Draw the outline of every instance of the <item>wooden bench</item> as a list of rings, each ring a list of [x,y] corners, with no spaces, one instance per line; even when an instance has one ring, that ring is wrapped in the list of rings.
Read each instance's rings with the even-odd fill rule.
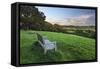
[[[44,50],[44,53],[45,55],[48,50],[55,50],[56,52],[57,48],[56,45],[56,41],[52,42],[48,40],[46,36],[42,36],[38,33],[36,33],[37,35],[38,41],[40,45],[41,45]]]

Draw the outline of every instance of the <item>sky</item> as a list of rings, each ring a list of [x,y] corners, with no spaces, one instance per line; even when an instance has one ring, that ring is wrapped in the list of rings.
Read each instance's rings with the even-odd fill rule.
[[[85,9],[71,8],[65,8],[51,7],[46,7],[36,6],[39,10],[40,11],[44,13],[46,17],[46,21],[47,21],[53,24],[66,25],[81,26],[91,26],[89,25],[95,26],[95,10],[91,9]]]

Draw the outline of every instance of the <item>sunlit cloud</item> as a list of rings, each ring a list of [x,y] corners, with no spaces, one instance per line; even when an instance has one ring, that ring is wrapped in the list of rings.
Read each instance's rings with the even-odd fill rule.
[[[81,15],[77,17],[68,18],[64,24],[69,25],[75,25],[78,26],[76,25],[83,26],[81,25],[85,26],[90,25],[95,25],[95,19],[94,15]],[[91,20],[91,18],[92,18],[92,19]]]
[[[90,26],[90,25],[94,26],[95,24],[95,19],[94,15],[79,15],[81,16],[73,17],[68,17],[70,18],[67,17],[66,19],[62,20],[54,20],[53,18],[49,18],[46,20],[53,24],[66,25],[80,26]]]

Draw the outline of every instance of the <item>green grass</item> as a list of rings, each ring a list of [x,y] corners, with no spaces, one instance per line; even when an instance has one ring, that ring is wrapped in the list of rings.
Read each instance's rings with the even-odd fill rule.
[[[20,62],[21,64],[34,63],[48,62],[65,61],[71,61],[86,60],[94,60],[95,58],[95,40],[93,39],[80,36],[70,34],[58,33],[54,32],[40,31],[25,31],[21,30],[20,33]],[[57,43],[57,48],[58,48],[57,52],[53,51],[48,51],[46,55],[44,55],[43,48],[38,44],[36,34],[33,32],[39,32],[41,35],[46,36],[47,36],[50,41],[56,41]]]

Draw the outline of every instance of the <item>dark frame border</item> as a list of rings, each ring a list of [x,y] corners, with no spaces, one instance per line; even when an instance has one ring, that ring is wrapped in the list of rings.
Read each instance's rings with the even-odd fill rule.
[[[17,49],[16,47],[17,57],[18,55],[17,60],[18,61],[17,66],[27,66],[40,65],[47,65],[56,64],[60,64],[73,63],[78,63],[91,62],[97,62],[98,61],[97,58],[97,39],[98,41],[97,37],[98,37],[97,33],[98,35],[97,30],[98,32],[97,27],[98,27],[97,23],[97,7],[81,6],[78,6],[66,5],[50,4],[46,4],[38,3],[28,3],[20,2],[16,2],[17,6],[16,7],[17,11],[16,9],[17,13],[17,18],[16,16],[17,21],[16,24],[17,22],[16,26],[16,30],[17,28],[16,33],[16,35],[17,39],[16,37],[17,41],[15,41],[19,43],[15,45],[19,47]],[[95,41],[96,39],[95,46],[95,59],[93,60],[87,60],[73,61],[69,61],[55,62],[50,62],[38,63],[34,63],[24,64],[20,64],[20,5],[24,5],[37,6],[51,7],[67,8],[75,8],[79,9],[77,8],[82,9],[94,9],[96,11],[95,14],[96,14],[95,17],[95,27],[96,33],[95,31],[96,35],[96,37]]]

